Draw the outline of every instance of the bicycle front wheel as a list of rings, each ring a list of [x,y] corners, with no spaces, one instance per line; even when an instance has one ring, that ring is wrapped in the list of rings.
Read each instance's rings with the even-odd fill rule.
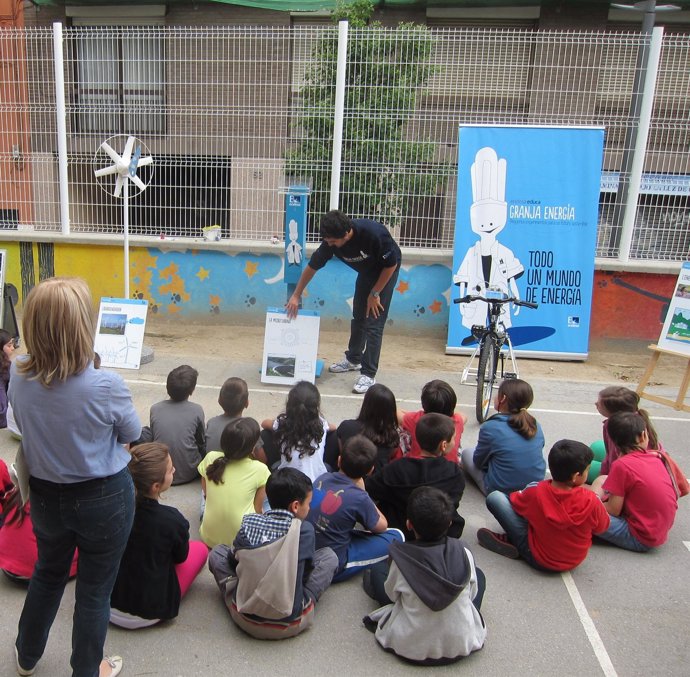
[[[493,386],[496,376],[498,350],[494,338],[488,334],[484,339],[480,353],[477,377],[476,402],[476,418],[479,423],[484,422],[488,416],[492,404]]]

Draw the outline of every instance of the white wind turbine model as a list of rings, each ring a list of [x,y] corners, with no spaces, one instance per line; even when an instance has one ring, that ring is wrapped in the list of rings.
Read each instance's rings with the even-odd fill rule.
[[[153,160],[148,149],[144,143],[132,136],[127,137],[122,154],[118,154],[113,146],[121,147],[121,141],[125,135],[116,135],[103,142],[94,156],[94,175],[98,179],[109,176],[116,175],[115,185],[112,195],[118,199],[122,194],[123,200],[124,261],[125,298],[130,298],[129,281],[129,186],[130,180],[138,190],[134,195],[141,193],[146,189],[151,178],[146,183],[137,176],[137,172],[140,167],[153,165]],[[110,195],[110,189],[106,187],[104,182],[99,181],[100,187]],[[103,163],[109,160],[113,161],[111,165],[103,167]]]

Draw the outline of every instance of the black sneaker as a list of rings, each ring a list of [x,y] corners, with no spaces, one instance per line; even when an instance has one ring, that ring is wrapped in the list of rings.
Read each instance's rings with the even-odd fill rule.
[[[477,539],[480,545],[487,549],[505,557],[512,559],[519,559],[520,555],[518,549],[508,540],[507,535],[494,532],[486,528],[480,528],[477,532]]]

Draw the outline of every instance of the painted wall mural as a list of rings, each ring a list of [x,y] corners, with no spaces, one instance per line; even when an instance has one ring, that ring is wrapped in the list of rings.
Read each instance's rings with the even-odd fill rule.
[[[133,248],[130,255],[130,288],[133,297],[149,300],[151,312],[162,317],[261,324],[267,307],[282,305],[287,297],[283,276],[283,257],[278,253],[232,253],[221,251],[191,249],[176,251],[153,248]],[[674,288],[676,275],[595,271],[591,337],[658,339],[666,307]],[[19,242],[0,242],[8,253],[6,280],[17,288],[21,301],[39,281],[53,275],[74,275],[84,277],[90,284],[94,297],[122,295],[124,287],[122,276],[123,252],[117,247],[54,243]],[[446,332],[450,312],[451,321],[460,321],[457,306],[449,307],[451,269],[448,265],[419,263],[402,265],[388,322],[392,331],[440,335]],[[304,308],[320,312],[324,327],[350,323],[355,273],[339,261],[333,259],[311,282],[304,296]]]
[[[132,273],[131,286],[135,297],[149,300],[151,312],[184,317],[202,315],[245,316],[262,322],[267,307],[283,305],[287,293],[283,278],[283,258],[277,255],[243,253],[229,254],[204,250],[168,251],[149,249],[134,251],[131,258]],[[402,266],[389,320],[390,325],[415,326],[420,329],[439,330],[446,326],[450,277],[450,268],[437,264],[428,265]],[[314,279],[305,293],[303,301],[304,308],[319,312],[326,324],[350,323],[355,273],[341,262],[333,260]]]

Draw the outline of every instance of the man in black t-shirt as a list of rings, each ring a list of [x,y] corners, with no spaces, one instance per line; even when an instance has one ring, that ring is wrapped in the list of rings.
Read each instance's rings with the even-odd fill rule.
[[[383,332],[401,263],[401,251],[385,226],[372,220],[364,219],[351,219],[338,210],[333,210],[323,216],[320,223],[321,245],[313,254],[286,306],[289,317],[293,318],[297,315],[303,291],[314,276],[334,255],[357,272],[349,344],[343,360],[330,366],[329,371],[336,373],[361,370],[361,374],[352,390],[357,393],[365,393],[375,382],[381,347]]]

